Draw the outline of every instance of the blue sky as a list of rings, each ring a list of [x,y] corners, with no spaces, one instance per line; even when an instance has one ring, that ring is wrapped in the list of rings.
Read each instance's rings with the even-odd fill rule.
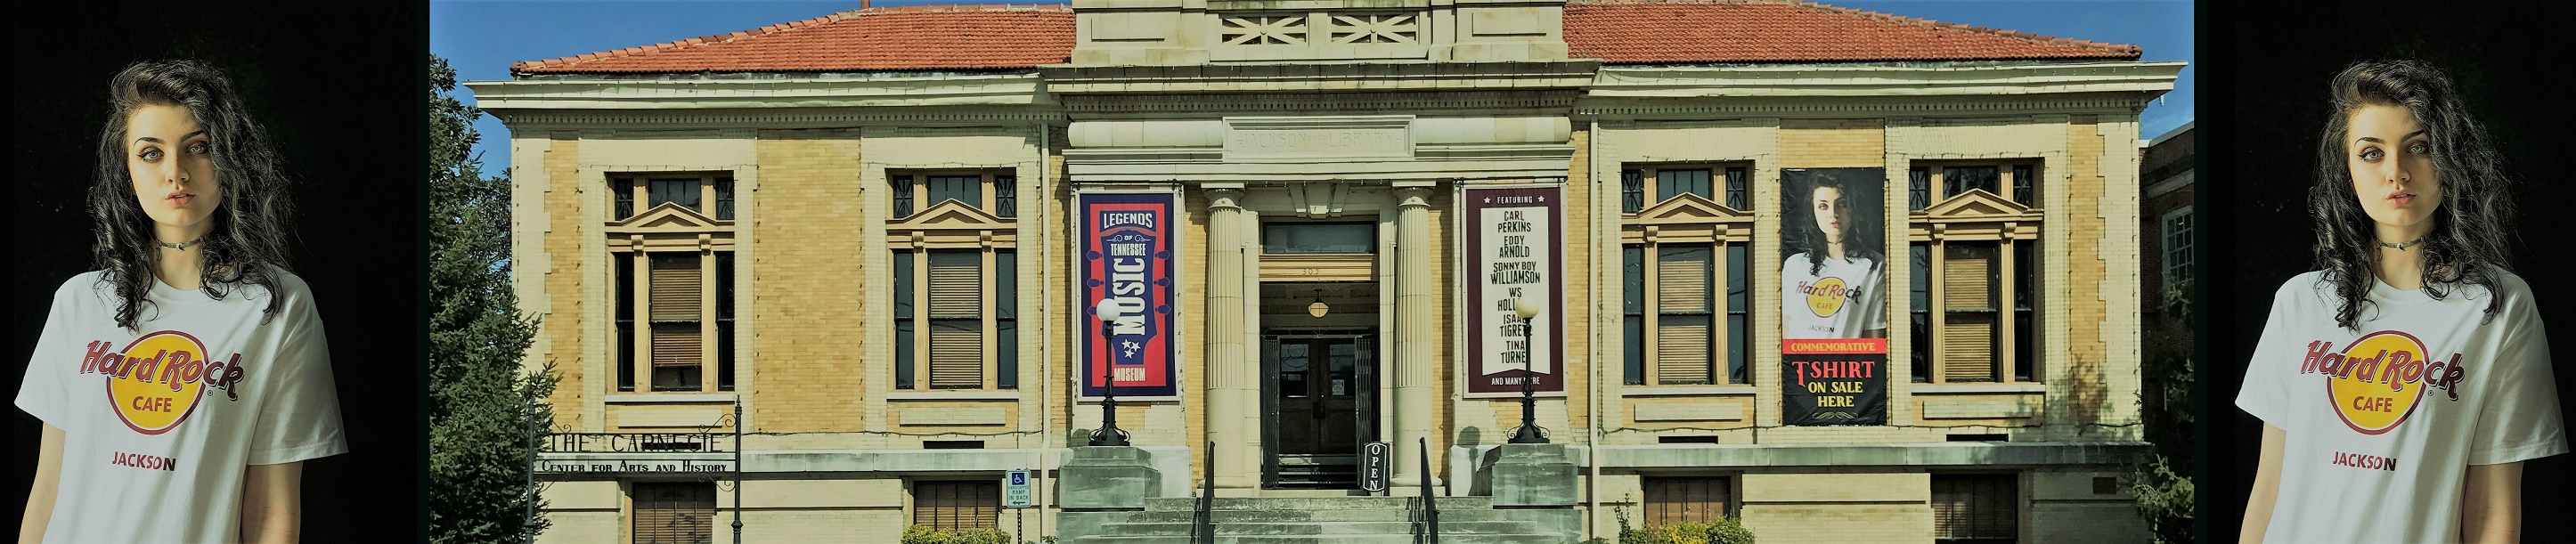
[[[430,52],[448,59],[464,81],[506,79],[511,62],[554,58],[732,32],[816,17],[856,8],[858,0],[706,2],[694,1],[542,1],[434,0],[431,4]],[[2188,0],[2062,0],[2052,1],[1826,0],[1827,4],[1915,17],[2061,37],[2139,45],[2148,61],[2193,60],[2192,5]],[[2173,91],[2142,113],[2141,138],[2151,138],[2193,119],[2194,67],[2185,67]],[[476,147],[488,172],[508,166],[507,128],[487,115],[475,124],[483,137]],[[873,6],[929,4],[999,3],[991,0],[873,0]],[[470,90],[459,88],[458,97],[472,103]],[[1010,3],[1061,3],[1023,0]]]

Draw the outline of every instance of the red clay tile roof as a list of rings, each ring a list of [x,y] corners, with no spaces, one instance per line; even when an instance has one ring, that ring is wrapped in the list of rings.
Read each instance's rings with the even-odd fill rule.
[[[2045,59],[2138,59],[2138,47],[2050,37],[1800,2],[1776,0],[1570,0],[1564,10],[1564,36],[1573,57],[1602,59],[1608,64],[2006,60]]]
[[[805,72],[1022,68],[1066,62],[1073,44],[1074,16],[1068,5],[966,5],[870,8],[728,34],[548,60],[520,62],[511,66],[515,74],[567,73]]]
[[[2133,60],[2141,56],[2138,47],[2050,37],[1787,0],[1569,0],[1564,9],[1564,37],[1574,58],[1598,58],[1610,64],[2088,59]],[[1026,68],[1067,62],[1074,40],[1074,15],[1068,6],[963,5],[868,8],[742,32],[512,65],[514,74],[583,73],[811,72]]]

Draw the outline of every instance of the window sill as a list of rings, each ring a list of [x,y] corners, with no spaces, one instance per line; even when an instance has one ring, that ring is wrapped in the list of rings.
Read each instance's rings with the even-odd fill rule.
[[[735,393],[654,393],[648,394],[638,393],[636,394],[614,394],[605,396],[605,404],[657,404],[680,403],[733,403],[739,396]]]
[[[958,390],[956,391],[893,391],[886,394],[884,399],[892,401],[919,400],[942,401],[977,400],[1003,400],[1016,401],[1021,398],[1021,392],[1014,390],[981,391],[977,390]]]
[[[1721,395],[1752,395],[1757,393],[1757,387],[1749,384],[1732,384],[1728,385],[1651,386],[1623,386],[1618,393],[1623,397],[1654,396]]]
[[[2031,382],[2010,383],[1933,384],[1929,383],[1915,383],[1911,389],[1912,394],[1968,394],[1991,393],[2045,393],[2046,387],[2045,383]]]

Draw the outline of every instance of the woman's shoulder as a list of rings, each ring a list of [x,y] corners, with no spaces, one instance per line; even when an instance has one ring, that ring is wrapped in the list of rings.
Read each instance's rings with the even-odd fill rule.
[[[2332,284],[2331,271],[2319,269],[2296,275],[2283,282],[2276,290],[2274,300],[2276,305],[2286,302],[2311,301],[2324,305],[2337,296]]]
[[[2492,288],[2483,293],[2472,293],[2476,298],[2483,301],[2490,297],[2499,302],[2502,312],[2520,315],[2537,315],[2536,300],[2527,282],[2520,276],[2500,267],[2489,266],[2488,272],[2494,279]]]
[[[54,293],[56,303],[81,301],[85,299],[76,297],[94,297],[112,294],[114,290],[107,280],[109,270],[101,269],[75,275],[60,283]]]
[[[308,283],[299,276],[283,268],[272,266],[263,266],[263,273],[271,278],[273,287],[262,288],[261,296],[280,297],[285,303],[285,308],[309,308],[312,302],[312,292]]]
[[[1782,259],[1783,269],[1800,268],[1805,268],[1810,266],[1812,262],[1809,252],[1803,252],[1794,253]]]

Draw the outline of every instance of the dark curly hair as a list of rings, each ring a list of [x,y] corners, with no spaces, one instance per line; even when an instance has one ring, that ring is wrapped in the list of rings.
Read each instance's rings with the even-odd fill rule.
[[[1828,256],[1828,242],[1821,231],[1814,227],[1814,212],[1810,203],[1816,188],[1836,188],[1845,198],[1847,213],[1851,219],[1845,227],[1844,240],[1846,255],[1870,259],[1872,268],[1885,266],[1879,229],[1881,209],[1876,198],[1861,198],[1854,189],[1875,190],[1883,180],[1869,179],[1842,180],[1831,171],[1818,171],[1808,178],[1813,181],[1802,192],[1794,195],[1792,221],[1804,220],[1789,229],[1793,246],[1809,254],[1811,267],[1810,275],[1821,273],[1821,268]]]
[[[251,118],[231,83],[221,71],[194,61],[140,61],[118,72],[109,86],[110,115],[101,134],[95,183],[88,194],[96,232],[92,246],[95,265],[107,271],[100,281],[112,285],[121,302],[113,318],[120,327],[136,329],[154,277],[151,266],[157,255],[152,220],[140,207],[123,153],[127,123],[139,108],[158,105],[184,107],[206,130],[222,199],[212,217],[213,229],[198,246],[204,251],[203,292],[220,299],[241,285],[255,285],[276,294],[285,265],[286,225],[292,208],[283,190],[288,184],[277,154],[259,125]],[[271,296],[264,311],[263,323],[280,310],[280,298]]]
[[[2360,206],[2346,163],[2346,134],[2352,113],[2367,105],[2404,106],[2426,129],[2441,197],[2422,245],[2424,291],[2434,299],[2443,299],[2462,286],[2471,284],[2494,292],[2506,263],[2507,226],[2513,210],[2506,191],[2511,185],[2493,141],[2471,115],[2450,80],[2440,69],[2410,59],[2355,62],[2335,77],[2331,85],[2331,110],[2319,143],[2316,181],[2310,192],[2309,207],[2317,219],[2315,257],[2341,301],[2335,321],[2346,329],[2356,329],[2372,283],[2377,241],[2372,220]],[[2495,298],[2484,308],[2485,319],[2492,319],[2500,309]]]

